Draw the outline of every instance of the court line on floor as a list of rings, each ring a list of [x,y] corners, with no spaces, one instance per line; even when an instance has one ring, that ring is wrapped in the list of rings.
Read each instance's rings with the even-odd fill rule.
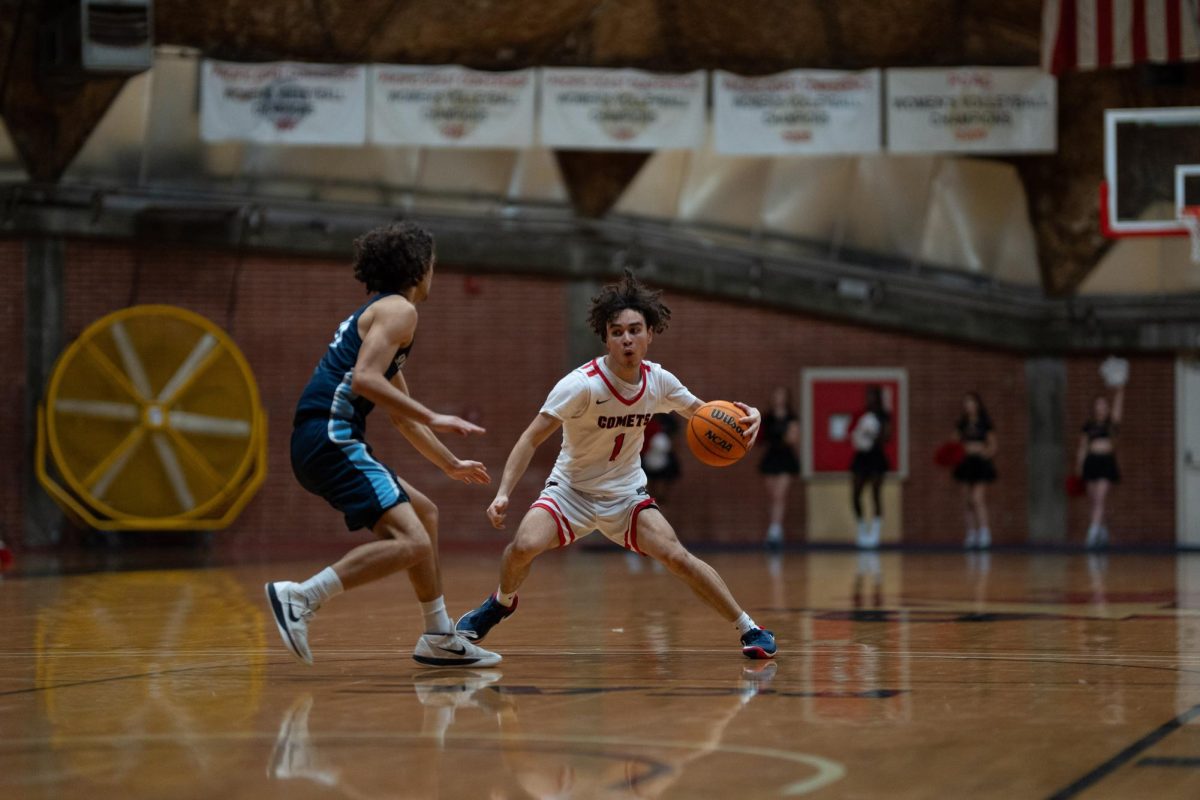
[[[54,658],[101,657],[124,658],[136,656],[172,657],[257,656],[264,654],[265,650],[244,648],[182,649],[141,648],[135,649],[77,650],[54,652],[27,650],[0,651],[0,658]],[[881,655],[933,658],[962,659],[1007,659],[1052,660],[1080,656],[1080,651],[950,651],[872,648],[872,652]],[[518,645],[504,649],[506,653],[546,656],[646,655],[646,650],[639,648],[624,649],[599,646],[595,649],[536,648]],[[1200,665],[1200,656],[1183,656],[1165,650],[1163,655],[1088,653],[1086,657],[1099,661],[1105,660],[1131,662],[1174,662]],[[410,651],[406,644],[395,648],[372,647],[356,648],[322,648],[320,654],[332,656],[385,656],[408,655]],[[722,647],[674,647],[664,650],[660,654],[712,655],[729,654],[734,648]],[[781,658],[804,654],[841,653],[842,645],[805,645],[781,653]]]
[[[191,672],[246,666],[246,662],[235,663],[192,665],[170,669],[163,669],[137,673],[130,673],[78,681],[26,687],[21,689],[0,691],[0,697],[28,694],[71,688],[147,678],[157,678]]]
[[[1068,800],[1094,785],[1187,723],[1200,716],[1200,703],[1155,729],[1072,783],[1049,796],[1048,800]]]
[[[794,797],[805,795],[829,786],[845,777],[846,769],[842,763],[821,756],[771,748],[720,743],[713,747],[712,742],[658,739],[646,740],[617,736],[493,734],[480,732],[448,737],[447,742],[475,739],[498,742],[546,742],[551,743],[700,750],[706,753],[719,752],[779,760],[803,765],[816,771],[813,776],[786,784],[780,791],[781,795]],[[252,732],[230,732],[225,734],[178,734],[167,736],[154,734],[56,737],[25,737],[0,740],[0,746],[11,748],[15,745],[37,746],[92,745],[117,748],[166,740],[173,742],[216,741],[276,741],[277,734]],[[365,732],[344,731],[334,734],[313,736],[314,744],[320,744],[322,740],[422,740],[430,738],[425,734],[398,732]]]

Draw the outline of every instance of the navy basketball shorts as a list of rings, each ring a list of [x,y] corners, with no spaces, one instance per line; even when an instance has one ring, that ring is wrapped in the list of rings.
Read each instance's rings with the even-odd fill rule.
[[[409,498],[393,471],[374,458],[370,446],[344,421],[326,418],[313,418],[301,421],[294,427],[291,440],[291,462],[294,474],[305,489],[323,498],[344,515],[347,529],[372,528],[387,510],[401,503],[409,502]]]

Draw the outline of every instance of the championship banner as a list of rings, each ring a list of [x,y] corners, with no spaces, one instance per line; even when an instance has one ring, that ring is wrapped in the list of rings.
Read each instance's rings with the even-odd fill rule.
[[[701,71],[685,74],[658,74],[629,69],[544,68],[540,70],[541,94],[540,131],[542,143],[552,148],[607,150],[648,150],[697,148],[702,144],[705,131],[706,72]]]
[[[887,149],[893,153],[934,153],[957,152],[990,153],[1053,152],[1056,148],[1056,79],[1051,75],[1032,68],[961,68],[957,69],[889,69],[886,74],[887,92]]]
[[[731,155],[813,155],[878,152],[882,149],[880,75],[878,69],[859,72],[795,70],[768,76],[746,77],[723,71],[714,71],[714,127],[716,152]]]
[[[203,64],[201,84],[201,136],[204,141],[247,141],[271,144],[318,145],[362,145],[366,137],[366,69],[359,65],[332,65],[286,62],[253,64],[205,60]]]
[[[454,66],[409,66],[375,65],[370,76],[372,103],[370,138],[375,144],[461,148],[525,148],[534,145],[535,71],[485,72]]]

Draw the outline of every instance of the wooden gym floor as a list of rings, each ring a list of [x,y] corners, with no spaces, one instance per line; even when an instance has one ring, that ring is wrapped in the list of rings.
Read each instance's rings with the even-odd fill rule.
[[[262,598],[264,580],[307,577],[328,559],[191,569],[7,574],[0,581],[0,798],[486,798],[870,798],[1194,798],[1200,795],[1200,555],[814,552],[705,554],[757,621],[777,632],[781,655],[772,663],[743,659],[734,632],[672,578],[637,556],[579,549],[540,558],[521,596],[521,609],[487,639],[506,659],[493,670],[422,668],[408,657],[421,626],[408,583],[396,576],[338,598],[319,613],[311,633],[316,666],[294,664],[281,645]],[[444,556],[448,602],[456,617],[495,588],[497,554],[449,553]]]

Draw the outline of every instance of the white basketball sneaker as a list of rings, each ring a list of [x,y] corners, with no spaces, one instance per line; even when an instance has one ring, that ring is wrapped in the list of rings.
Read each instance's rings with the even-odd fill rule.
[[[857,524],[856,546],[861,549],[869,549],[871,546],[869,532],[869,524],[866,520],[860,519]]]
[[[856,540],[856,544],[859,549],[875,549],[880,546],[881,534],[881,522],[880,518],[876,517],[869,522],[861,519],[858,523],[858,532]]]
[[[490,667],[500,663],[503,658],[498,654],[484,649],[456,633],[426,633],[420,637],[413,651],[413,659],[420,663],[431,666],[458,666]]]
[[[979,529],[977,543],[977,548],[986,550],[990,548],[991,544],[991,539],[990,528],[984,527]]]
[[[876,517],[872,519],[869,528],[869,549],[876,549],[880,547],[881,541],[881,531],[882,521],[880,517]]]
[[[319,606],[314,606],[308,597],[299,591],[299,584],[287,580],[265,584],[265,590],[277,627],[285,645],[296,659],[308,665],[312,665],[313,661],[307,638],[309,624]]]

